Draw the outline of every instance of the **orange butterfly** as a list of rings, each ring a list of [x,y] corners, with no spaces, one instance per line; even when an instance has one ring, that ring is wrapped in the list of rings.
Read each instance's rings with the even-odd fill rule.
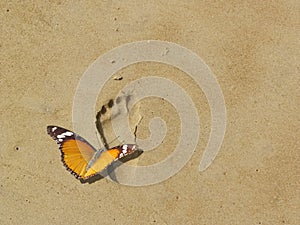
[[[137,151],[142,151],[134,144],[127,144],[114,147],[110,149],[103,149],[97,150],[87,141],[83,138],[69,130],[56,126],[47,126],[47,132],[57,143],[61,152],[61,159],[63,163],[67,170],[71,172],[77,179],[86,180],[98,174],[110,165],[115,161],[133,153]]]

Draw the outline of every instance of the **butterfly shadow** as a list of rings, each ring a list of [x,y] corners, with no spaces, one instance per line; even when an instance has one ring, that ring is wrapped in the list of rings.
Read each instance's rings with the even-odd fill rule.
[[[80,182],[84,184],[84,183],[88,183],[91,184],[104,178],[108,176],[114,181],[118,183],[118,181],[115,173],[115,169],[122,165],[122,164],[134,159],[140,156],[143,152],[143,150],[139,149],[133,153],[122,158],[118,160],[117,160],[111,164],[105,169],[98,174],[90,178],[83,180],[85,179],[80,179]]]

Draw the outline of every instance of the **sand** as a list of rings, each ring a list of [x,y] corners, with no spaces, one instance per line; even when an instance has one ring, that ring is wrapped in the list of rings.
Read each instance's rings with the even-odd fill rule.
[[[0,224],[250,224],[299,224],[300,197],[299,192],[299,112],[300,93],[299,58],[299,1],[168,1],[142,1],[25,1],[0,1],[0,77],[1,109],[0,118],[1,136],[0,166],[1,174],[0,197]],[[155,75],[170,79],[182,86],[194,102],[199,118],[200,126],[199,141],[188,163],[170,178],[156,184],[136,187],[121,184],[105,179],[89,184],[82,184],[66,171],[61,162],[58,147],[46,132],[46,126],[53,124],[73,130],[72,109],[76,89],[85,71],[98,57],[123,44],[144,40],[158,40],[176,43],[194,52],[208,65],[218,82],[224,97],[227,113],[226,131],[220,151],[210,166],[205,171],[199,171],[199,165],[209,139],[211,123],[211,110],[205,94],[184,71],[162,63],[144,62],[124,68],[111,77],[99,94],[96,110],[100,110],[102,105],[115,98],[122,87],[135,79]],[[162,117],[168,127],[167,135],[154,150],[147,152],[127,163],[133,165],[151,165],[167,158],[173,151],[180,135],[180,121],[175,109],[165,98],[150,98],[142,101],[131,110],[131,127],[138,123],[137,138],[147,138],[150,134],[148,123],[154,116]],[[115,139],[110,126],[105,127],[108,141]]]

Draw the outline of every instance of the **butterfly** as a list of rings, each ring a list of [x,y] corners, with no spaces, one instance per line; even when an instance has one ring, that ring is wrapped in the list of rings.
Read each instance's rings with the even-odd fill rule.
[[[86,180],[98,174],[105,169],[115,161],[116,161],[134,153],[142,151],[137,145],[133,144],[127,144],[121,145],[108,149],[104,148],[97,150],[86,140],[82,137],[71,131],[61,127],[55,126],[47,126],[47,133],[58,143],[61,154],[61,159],[64,165],[68,171],[78,179],[82,180]]]

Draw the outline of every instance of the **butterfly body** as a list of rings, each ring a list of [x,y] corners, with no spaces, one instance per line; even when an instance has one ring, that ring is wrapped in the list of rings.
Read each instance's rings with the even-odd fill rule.
[[[127,144],[118,146],[108,149],[101,149],[97,150],[86,140],[80,136],[64,128],[56,126],[47,126],[47,132],[57,143],[61,152],[61,159],[65,167],[78,179],[86,180],[98,174],[110,165],[115,161],[133,153],[140,150],[138,149],[137,145],[131,144]]]

